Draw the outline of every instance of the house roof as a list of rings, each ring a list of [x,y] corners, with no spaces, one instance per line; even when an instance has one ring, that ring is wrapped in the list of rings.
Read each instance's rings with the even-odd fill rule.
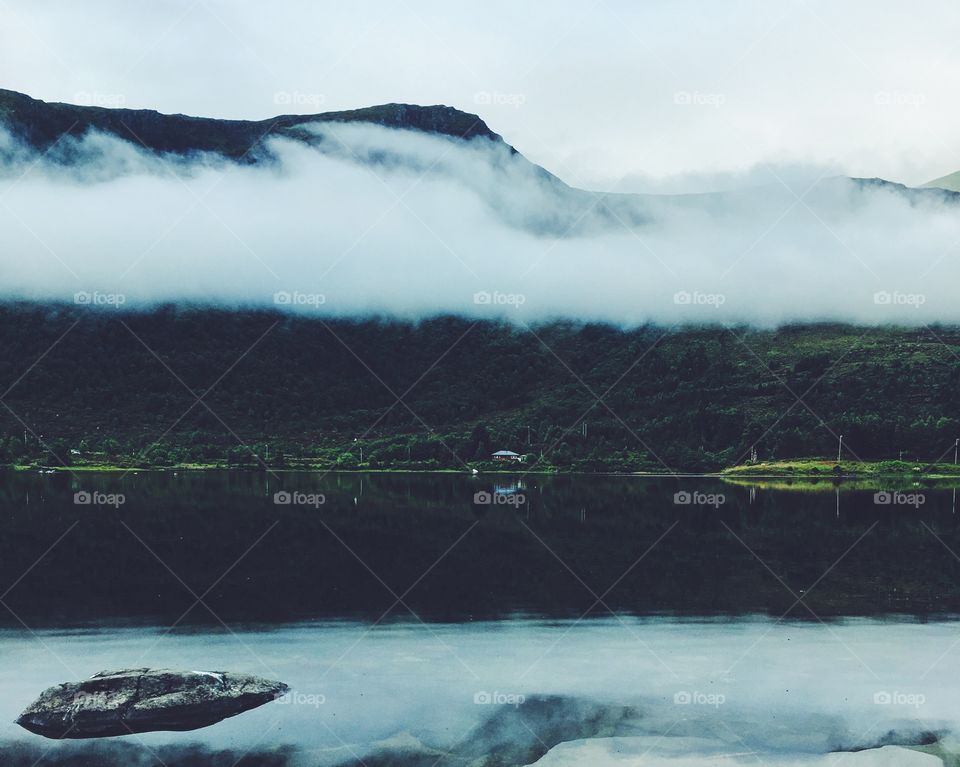
[[[511,451],[505,450],[501,450],[494,453],[493,452],[493,456],[502,456],[515,457],[519,457],[519,454]]]

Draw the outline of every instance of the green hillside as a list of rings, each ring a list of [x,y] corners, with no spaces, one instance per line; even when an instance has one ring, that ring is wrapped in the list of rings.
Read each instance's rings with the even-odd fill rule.
[[[744,463],[755,446],[758,461],[835,454],[838,434],[843,433],[847,460],[944,463],[960,431],[960,328],[904,329],[816,325],[784,327],[778,330],[644,327],[628,330],[605,325],[558,322],[531,327],[442,316],[421,322],[305,318],[264,311],[176,310],[125,313],[21,304],[0,308],[0,387],[7,392],[0,414],[0,463],[56,465],[85,462],[145,466],[196,464],[445,469],[461,471],[483,463],[495,449],[527,454],[525,469],[599,471],[706,471]]]

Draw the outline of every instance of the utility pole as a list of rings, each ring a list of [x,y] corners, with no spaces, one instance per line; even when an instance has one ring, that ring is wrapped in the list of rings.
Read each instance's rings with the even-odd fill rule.
[[[838,451],[837,462],[839,465],[841,458],[842,444],[843,438],[843,434],[839,435],[839,440]]]
[[[955,441],[954,460],[954,464],[956,465],[958,461],[958,446],[960,446],[960,438],[956,438]]]

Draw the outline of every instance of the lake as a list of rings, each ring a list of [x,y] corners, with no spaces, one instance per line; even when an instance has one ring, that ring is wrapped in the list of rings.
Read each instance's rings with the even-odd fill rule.
[[[960,715],[960,559],[954,488],[911,483],[886,487],[779,481],[744,485],[703,478],[416,474],[337,474],[213,472],[36,474],[6,473],[0,486],[0,594],[5,607],[0,625],[0,722],[10,722],[43,688],[112,668],[149,666],[246,672],[283,680],[294,689],[286,698],[203,730],[77,742],[44,740],[14,725],[0,727],[0,754],[5,765],[356,765],[589,765],[823,764],[889,764],[941,764],[928,750],[952,749]]]

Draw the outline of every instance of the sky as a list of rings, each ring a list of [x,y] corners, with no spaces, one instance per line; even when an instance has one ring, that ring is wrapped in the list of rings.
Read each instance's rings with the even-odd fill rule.
[[[887,1],[741,0],[720,3],[703,0],[558,0],[548,3],[492,1],[457,5],[431,0],[358,0],[347,3],[276,0],[268,4],[243,0],[84,0],[0,0],[0,86],[44,99],[232,118],[265,118],[280,113],[310,113],[392,102],[448,104],[477,114],[528,157],[574,185],[602,191],[707,191],[759,184],[797,169],[888,179],[916,185],[960,169],[960,6],[950,0]]]

